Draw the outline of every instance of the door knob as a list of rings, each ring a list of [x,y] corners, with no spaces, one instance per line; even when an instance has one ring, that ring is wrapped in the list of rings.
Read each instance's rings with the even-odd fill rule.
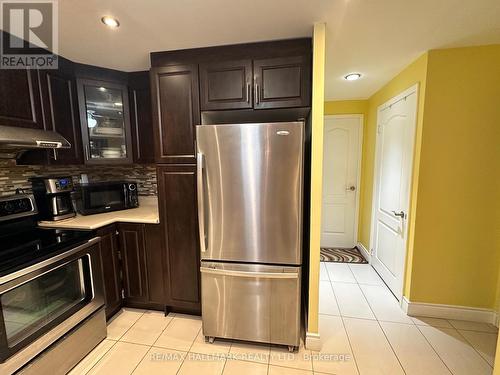
[[[346,191],[355,191],[356,189],[356,187],[354,186],[348,186],[347,188],[346,186]]]
[[[393,210],[392,212],[394,216],[395,216],[399,217],[403,219],[405,218],[405,214],[404,211],[397,212]]]

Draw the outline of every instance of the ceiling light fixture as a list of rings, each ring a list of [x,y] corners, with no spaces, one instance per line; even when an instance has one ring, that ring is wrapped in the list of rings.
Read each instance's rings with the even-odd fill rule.
[[[109,16],[103,16],[101,19],[102,22],[107,26],[111,28],[115,28],[119,27],[120,23],[119,22],[116,18]]]
[[[344,76],[344,78],[345,80],[350,81],[354,81],[360,79],[362,75],[359,73],[351,73]]]

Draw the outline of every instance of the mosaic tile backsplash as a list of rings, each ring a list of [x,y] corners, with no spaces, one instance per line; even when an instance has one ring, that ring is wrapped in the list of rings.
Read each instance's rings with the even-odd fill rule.
[[[36,165],[24,166],[20,166],[16,165],[14,160],[0,160],[0,196],[15,194],[17,188],[27,191],[31,190],[31,184],[29,178],[35,177],[52,176],[72,176],[74,183],[78,183],[82,173],[87,174],[89,182],[130,180],[138,182],[138,194],[144,196],[157,196],[157,185],[156,170],[154,164],[141,165],[137,164],[122,166],[85,166],[79,165],[57,166],[40,166]]]

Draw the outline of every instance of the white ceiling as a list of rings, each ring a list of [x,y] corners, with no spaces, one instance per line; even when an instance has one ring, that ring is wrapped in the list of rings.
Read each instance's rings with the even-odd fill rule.
[[[61,55],[80,62],[128,71],[149,69],[149,52],[307,36],[311,36],[313,22],[327,22],[327,50],[325,96],[326,100],[366,99],[422,53],[430,49],[485,44],[500,43],[500,0],[249,0],[60,0],[59,5],[59,51]],[[122,25],[116,30],[107,29],[99,20],[104,15],[114,15]],[[364,73],[361,80],[353,82],[344,81],[343,75],[353,71]]]

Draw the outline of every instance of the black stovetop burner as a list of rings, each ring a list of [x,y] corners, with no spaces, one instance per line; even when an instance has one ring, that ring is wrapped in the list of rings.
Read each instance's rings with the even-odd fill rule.
[[[23,204],[23,210],[13,208],[11,213],[0,211],[0,277],[27,267],[64,252],[86,242],[90,239],[95,236],[95,232],[86,230],[66,230],[46,228],[41,228],[36,225],[37,213],[35,204],[33,199],[30,207]],[[8,201],[9,207],[17,207],[18,202],[28,199],[32,199],[30,195],[21,195],[4,198],[0,198],[0,208]]]
[[[6,275],[66,251],[79,245],[84,243],[94,236],[94,231],[65,230],[44,228],[38,228],[36,227],[29,230],[19,232],[11,236],[0,238],[0,276]]]

